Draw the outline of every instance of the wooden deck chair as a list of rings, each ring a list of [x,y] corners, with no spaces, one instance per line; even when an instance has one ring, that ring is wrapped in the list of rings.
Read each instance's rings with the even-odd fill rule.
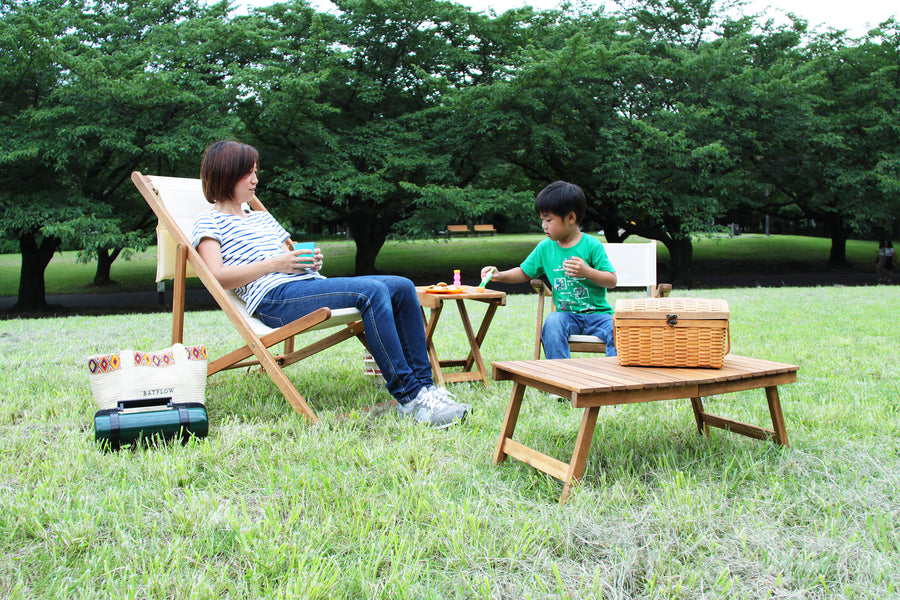
[[[672,289],[671,283],[657,284],[657,243],[655,239],[645,243],[603,243],[604,248],[616,272],[617,278],[617,288],[629,288],[633,287],[646,288],[648,297],[667,297]],[[551,304],[550,312],[556,309],[552,299],[552,291],[542,279],[531,279],[531,286],[538,294],[538,306],[533,360],[540,360],[542,345],[542,328],[544,317],[545,298],[550,298]],[[568,338],[570,352],[594,352],[605,353],[606,345],[598,336],[573,335]]]
[[[201,181],[197,179],[149,176],[134,171],[132,180],[157,217],[157,281],[173,278],[172,343],[183,343],[186,278],[198,276],[217,304],[226,314],[245,342],[244,346],[208,362],[208,376],[227,369],[259,366],[272,380],[296,412],[313,424],[318,421],[314,412],[284,372],[282,368],[355,336],[366,345],[360,313],[356,308],[336,309],[320,308],[278,329],[270,328],[248,313],[244,302],[232,291],[221,286],[190,242],[190,235],[195,218],[210,207],[203,194]],[[294,348],[294,335],[331,327],[342,327],[339,331],[299,349]],[[267,210],[255,196],[249,206],[254,210]],[[275,354],[270,349],[283,343],[283,352]]]

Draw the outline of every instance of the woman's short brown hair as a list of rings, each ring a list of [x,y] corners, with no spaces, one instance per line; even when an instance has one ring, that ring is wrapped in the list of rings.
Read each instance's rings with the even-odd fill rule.
[[[201,163],[200,174],[204,195],[209,203],[214,204],[220,200],[232,200],[234,188],[238,181],[253,171],[258,163],[259,152],[250,145],[228,140],[214,143],[207,148]]]

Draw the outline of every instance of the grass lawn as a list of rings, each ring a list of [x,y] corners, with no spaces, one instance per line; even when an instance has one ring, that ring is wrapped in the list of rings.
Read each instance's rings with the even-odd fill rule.
[[[209,438],[187,444],[102,453],[95,444],[85,357],[93,353],[129,348],[155,349],[167,346],[170,326],[166,313],[0,321],[0,598],[685,598],[891,598],[899,595],[896,567],[900,562],[900,352],[899,287],[836,287],[719,289],[679,293],[726,299],[731,307],[732,352],[800,365],[799,382],[779,388],[791,446],[784,448],[714,429],[709,438],[697,435],[688,400],[602,408],[584,479],[565,507],[557,504],[561,484],[512,459],[499,467],[490,462],[511,385],[454,384],[450,390],[477,409],[467,423],[440,432],[385,414],[338,419],[339,414],[389,397],[362,373],[362,348],[352,340],[286,370],[323,420],[312,428],[294,413],[267,378],[234,372],[212,376],[206,389],[211,427]],[[565,460],[573,445],[581,413],[530,389],[516,431],[524,443]],[[498,312],[483,349],[487,360],[529,358],[535,298],[514,294]],[[220,311],[188,313],[186,343],[205,343],[214,357],[239,340]],[[757,390],[704,399],[711,412],[769,427],[765,393]],[[443,314],[437,348],[441,357],[463,352],[463,340],[453,310]],[[451,241],[476,248],[495,241]]]
[[[416,281],[430,283],[451,278],[454,269],[461,269],[465,282],[475,284],[482,266],[493,264],[503,268],[519,264],[543,237],[540,233],[475,237],[455,237],[450,239],[407,242],[388,242],[378,256],[377,267],[381,272],[406,275]],[[734,237],[697,238],[694,244],[694,273],[716,274],[745,273],[749,275],[818,272],[830,270],[827,264],[831,240],[820,237],[745,235]],[[155,290],[155,247],[127,261],[120,259],[113,264],[111,276],[117,285],[98,289],[91,285],[96,266],[77,262],[75,252],[63,252],[54,257],[45,273],[47,294],[101,293],[106,292]],[[354,269],[355,244],[347,241],[320,241],[326,260],[325,274],[330,276],[351,275]],[[847,246],[848,265],[839,271],[873,273],[877,242],[850,240]],[[0,297],[17,295],[21,261],[19,255],[0,255]],[[668,250],[659,244],[659,260],[662,269],[669,262]]]

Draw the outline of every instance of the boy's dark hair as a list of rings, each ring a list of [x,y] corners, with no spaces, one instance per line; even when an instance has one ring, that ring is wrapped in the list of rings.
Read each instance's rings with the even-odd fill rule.
[[[206,150],[201,163],[200,174],[204,194],[209,204],[214,204],[219,200],[232,200],[235,184],[245,176],[252,172],[257,165],[259,156],[258,151],[252,146],[231,140],[212,143]]]
[[[581,223],[586,211],[586,199],[583,191],[578,185],[563,181],[556,181],[546,186],[537,196],[535,200],[535,212],[539,215],[543,213],[551,213],[564,218],[571,212],[575,213],[577,223]]]

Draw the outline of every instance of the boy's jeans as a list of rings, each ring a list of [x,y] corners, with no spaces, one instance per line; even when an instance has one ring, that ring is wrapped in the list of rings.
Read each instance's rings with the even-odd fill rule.
[[[389,393],[401,403],[413,399],[421,388],[433,384],[431,365],[428,359],[423,318],[415,287],[409,279],[396,276],[359,276],[301,280],[282,284],[268,293],[257,307],[257,317],[269,327],[279,327],[321,307],[328,307],[333,309],[355,307],[361,311],[367,343],[370,351],[382,372]]]
[[[616,356],[613,335],[613,315],[603,313],[589,313],[579,314],[560,311],[555,311],[546,316],[542,329],[542,340],[546,358],[551,359],[570,358],[570,351],[567,340],[570,335],[582,335],[597,336],[606,343],[606,356]]]

